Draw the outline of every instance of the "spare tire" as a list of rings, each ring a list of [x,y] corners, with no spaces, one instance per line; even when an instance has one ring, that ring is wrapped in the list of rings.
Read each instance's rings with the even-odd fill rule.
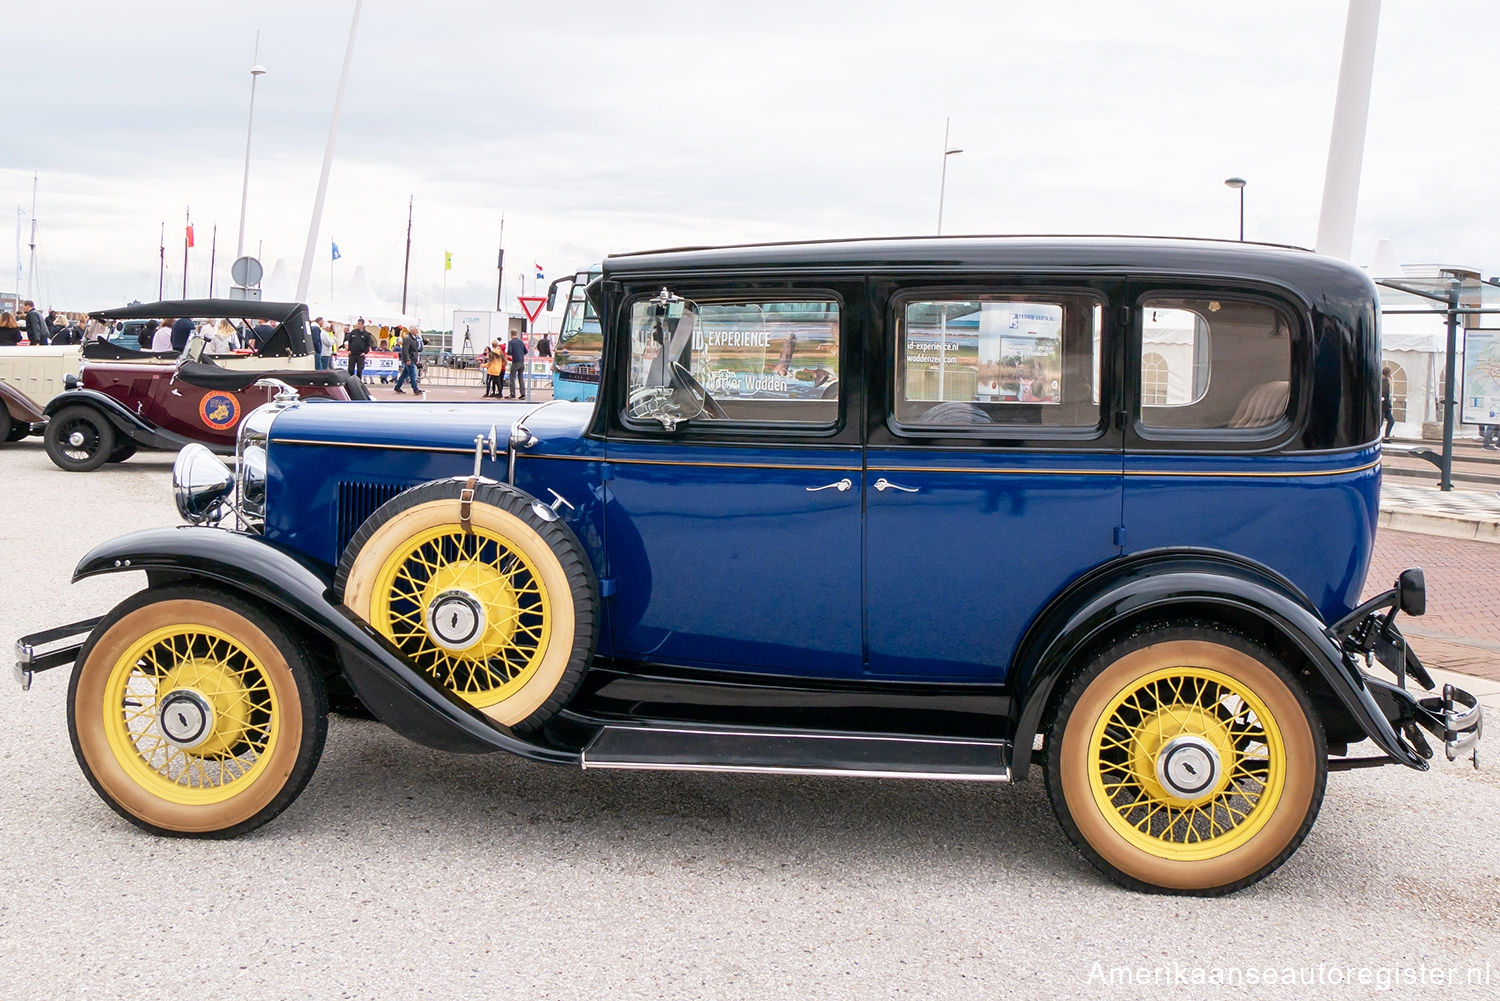
[[[592,565],[572,529],[528,494],[503,483],[478,479],[464,522],[464,478],[430,482],[403,492],[378,508],[356,532],[341,557],[335,580],[344,604],[397,646],[414,667],[497,722],[523,734],[538,729],[560,709],[576,690],[595,648],[598,629],[598,587]]]

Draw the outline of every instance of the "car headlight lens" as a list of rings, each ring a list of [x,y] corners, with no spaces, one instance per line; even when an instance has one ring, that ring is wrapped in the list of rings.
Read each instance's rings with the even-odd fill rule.
[[[173,468],[173,485],[176,504],[181,516],[190,523],[201,524],[221,515],[223,503],[234,487],[234,475],[226,465],[206,447],[198,442],[186,446],[180,451]]]

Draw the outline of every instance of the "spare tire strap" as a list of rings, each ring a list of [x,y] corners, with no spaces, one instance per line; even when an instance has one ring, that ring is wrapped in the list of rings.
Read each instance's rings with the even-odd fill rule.
[[[460,526],[464,535],[473,535],[471,520],[472,506],[477,480],[477,476],[472,476],[467,479],[460,495]]]

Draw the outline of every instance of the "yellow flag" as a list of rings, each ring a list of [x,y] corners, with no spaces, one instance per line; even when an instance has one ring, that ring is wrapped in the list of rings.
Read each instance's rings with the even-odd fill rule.
[[[452,266],[452,256],[451,252],[445,252],[445,271],[451,270]]]

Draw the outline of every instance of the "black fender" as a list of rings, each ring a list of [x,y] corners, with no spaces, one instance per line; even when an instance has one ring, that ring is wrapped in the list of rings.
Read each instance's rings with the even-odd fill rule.
[[[47,403],[45,414],[50,419],[62,409],[72,406],[86,406],[95,411],[119,433],[141,447],[167,451],[176,451],[188,444],[196,442],[221,455],[233,454],[233,446],[205,442],[164,430],[131,411],[116,399],[96,390],[77,388],[62,392]]]
[[[1058,684],[1099,639],[1128,625],[1170,615],[1257,622],[1290,642],[1305,656],[1368,737],[1397,762],[1425,771],[1427,763],[1401,741],[1357,667],[1349,662],[1314,605],[1290,582],[1271,569],[1225,552],[1166,550],[1135,554],[1092,571],[1065,590],[1029,628],[1012,667],[1014,701],[1012,778],[1024,779],[1033,754],[1033,744]]]
[[[152,580],[203,582],[245,595],[283,613],[337,652],[343,673],[365,706],[388,726],[412,740],[444,750],[472,752],[502,750],[536,761],[579,764],[577,752],[523,741],[429,680],[406,663],[394,646],[335,599],[322,575],[300,556],[254,535],[207,527],[180,526],[139,531],[109,541],[88,552],[76,567],[73,580],[112,572],[144,570]]]

